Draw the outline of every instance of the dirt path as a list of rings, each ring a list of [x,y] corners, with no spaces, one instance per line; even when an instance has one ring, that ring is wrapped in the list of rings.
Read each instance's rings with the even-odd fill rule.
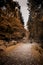
[[[24,44],[25,43],[17,44],[18,45],[13,46],[6,49],[7,55],[12,58],[14,61],[8,62],[9,65],[43,65],[43,50],[39,47],[39,45],[37,44],[36,43],[34,44],[33,42],[31,45],[30,43]],[[11,64],[11,62],[14,62]],[[9,61],[10,61],[10,60]],[[10,63],[10,64],[9,63]],[[7,65],[7,64],[6,64]]]

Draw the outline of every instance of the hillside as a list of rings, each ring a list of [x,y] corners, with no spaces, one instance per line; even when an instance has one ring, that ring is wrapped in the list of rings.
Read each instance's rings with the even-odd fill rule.
[[[22,15],[19,14],[20,13],[20,6],[19,5],[18,2],[13,2],[13,1],[10,1],[10,3],[6,1],[6,2],[4,0],[0,1],[0,13],[2,14],[0,15],[0,38],[1,40],[6,40],[6,41],[12,40],[13,39],[13,40],[19,40],[22,39],[25,36],[25,29],[24,29],[23,21],[21,21]],[[21,16],[21,18],[20,17]],[[2,4],[1,4],[2,3]],[[4,4],[3,3],[4,3]],[[3,4],[3,5],[2,5]]]

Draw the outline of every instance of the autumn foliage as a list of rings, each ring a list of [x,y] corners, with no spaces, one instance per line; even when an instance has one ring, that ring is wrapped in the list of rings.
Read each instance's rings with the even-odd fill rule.
[[[11,39],[16,40],[22,39],[25,35],[24,23],[23,22],[22,14],[20,14],[21,12],[20,11],[20,7],[18,3],[19,2],[15,2],[11,0],[0,0],[0,39],[8,41],[9,40],[13,40]]]

